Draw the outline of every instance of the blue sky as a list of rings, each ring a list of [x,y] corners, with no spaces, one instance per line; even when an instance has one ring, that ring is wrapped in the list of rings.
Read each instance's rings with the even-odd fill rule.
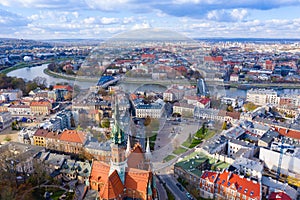
[[[151,1],[145,0],[0,0],[0,37],[31,39],[93,38],[98,39],[109,38],[116,34],[126,31],[142,28],[163,28],[179,32],[186,36],[194,38],[219,37],[260,38],[300,38],[300,0],[155,0]]]

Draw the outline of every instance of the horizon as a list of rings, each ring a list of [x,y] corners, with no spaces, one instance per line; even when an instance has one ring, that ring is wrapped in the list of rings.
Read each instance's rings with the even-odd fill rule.
[[[131,0],[98,1],[92,0],[68,0],[61,2],[54,0],[4,0],[0,2],[0,27],[2,30],[0,34],[0,38],[17,38],[38,40],[53,39],[62,39],[67,38],[74,39],[85,38],[106,39],[122,32],[144,28],[163,28],[177,32],[189,38],[205,38],[209,37],[236,38],[299,38],[300,24],[299,9],[300,11],[300,2],[297,0],[277,0],[266,2],[262,2],[257,0],[249,1],[236,1],[214,0],[210,1],[206,0],[174,0],[152,1],[151,2]]]

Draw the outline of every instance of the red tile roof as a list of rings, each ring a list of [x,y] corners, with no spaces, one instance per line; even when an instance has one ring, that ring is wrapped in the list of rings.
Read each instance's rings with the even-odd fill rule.
[[[275,127],[275,130],[281,135],[291,138],[300,140],[300,131],[294,130],[291,129],[287,131],[287,130],[288,129],[284,128]]]
[[[155,55],[153,54],[144,54],[140,57],[143,59],[154,59],[155,57]]]
[[[60,89],[61,90],[66,90],[71,91],[74,89],[69,85],[57,85],[53,86],[53,89],[56,90]]]
[[[60,139],[61,135],[61,134],[56,133],[58,132],[53,132],[52,131],[48,132],[49,133],[45,136],[48,138],[53,139]]]
[[[47,107],[51,105],[52,104],[48,101],[32,101],[30,104],[30,106],[47,106]]]
[[[282,192],[272,192],[269,197],[268,200],[291,200],[293,199],[289,197],[286,193]]]
[[[125,174],[125,187],[131,189],[136,190],[142,193],[144,197],[145,196],[146,196],[149,182],[152,177],[152,172],[150,171],[140,170],[138,169],[128,168]]]
[[[38,129],[34,134],[34,136],[42,137],[46,137],[47,133],[48,135],[49,130],[43,129]]]
[[[210,102],[210,99],[208,98],[202,98],[198,101],[202,104],[205,105],[209,102]]]
[[[144,159],[144,154],[142,149],[140,145],[138,144],[136,144],[133,148],[133,149],[129,155],[127,159],[128,159],[127,162],[129,168],[139,168],[139,164],[143,163],[143,162],[145,158]]]
[[[218,173],[216,172],[206,171],[202,174],[201,178],[206,180],[207,181],[211,183],[214,183],[218,175]]]
[[[101,199],[112,199],[117,198],[122,196],[124,190],[124,186],[116,170],[108,177],[108,180],[100,191],[100,195]]]
[[[206,56],[204,57],[204,61],[208,62],[206,61],[215,62],[222,62],[223,61],[223,57],[221,56],[211,57],[213,56]]]
[[[67,130],[63,131],[61,135],[60,140],[70,142],[72,142],[84,144],[86,140],[86,133],[75,130]]]
[[[216,184],[221,185],[225,188],[230,188],[244,195],[253,199],[261,199],[260,192],[260,185],[257,181],[256,183],[252,181],[249,179],[240,177],[240,176],[231,172],[225,171],[222,173],[220,173],[218,178]]]
[[[107,164],[103,162],[94,160],[92,164],[92,167],[90,176],[90,180],[92,180],[98,182],[106,183],[108,181],[108,177],[110,169],[110,166]]]

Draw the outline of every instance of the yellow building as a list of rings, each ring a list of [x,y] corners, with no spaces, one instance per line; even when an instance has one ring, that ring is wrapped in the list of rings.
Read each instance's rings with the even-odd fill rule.
[[[37,115],[49,115],[50,113],[51,108],[52,110],[52,104],[50,102],[46,101],[32,101],[30,104],[31,112],[32,114]]]
[[[48,130],[44,129],[39,129],[34,133],[33,137],[34,143],[34,145],[46,147],[46,137],[49,132]]]

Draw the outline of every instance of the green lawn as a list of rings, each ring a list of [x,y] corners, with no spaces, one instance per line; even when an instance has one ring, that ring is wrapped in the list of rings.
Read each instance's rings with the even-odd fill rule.
[[[202,142],[202,140],[200,140],[193,138],[193,139],[189,147],[189,148],[193,148]]]
[[[204,138],[206,140],[207,140],[213,137],[216,133],[214,130],[208,130],[205,135]]]
[[[63,194],[64,194],[65,191],[61,190],[54,192],[52,196],[50,197],[54,200],[59,200],[59,197]]]
[[[182,146],[189,148],[192,148],[196,146],[201,143],[204,138],[205,140],[209,139],[214,136],[216,132],[214,130],[210,130],[206,128],[205,128],[203,132],[203,127],[201,128],[195,133],[193,139],[192,137],[192,141],[189,140],[191,140],[190,136],[184,143],[183,141]]]
[[[155,143],[157,136],[157,134],[154,135],[150,137],[149,136],[150,145],[150,149],[153,150],[154,150]]]
[[[167,162],[175,158],[175,156],[173,155],[169,155],[163,159],[166,163]]]
[[[174,154],[179,155],[187,151],[188,150],[182,147],[179,147],[177,148],[173,151]]]
[[[186,141],[182,143],[182,146],[189,148],[191,144],[191,143],[188,138]]]

